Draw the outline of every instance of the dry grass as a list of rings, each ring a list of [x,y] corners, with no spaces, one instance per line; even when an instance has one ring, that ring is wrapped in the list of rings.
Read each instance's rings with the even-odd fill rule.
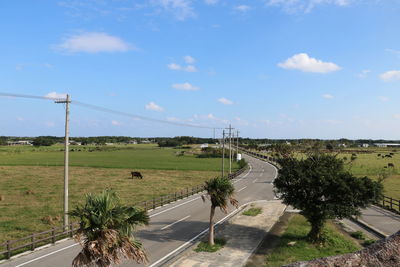
[[[4,197],[0,202],[0,212],[1,216],[0,227],[0,243],[6,240],[28,235],[34,232],[43,231],[55,225],[61,225],[63,196],[63,167],[21,166],[0,166],[0,195]],[[207,179],[217,176],[220,172],[212,171],[193,171],[187,170],[183,171],[165,170],[139,170],[144,176],[144,180],[130,179],[130,169],[71,167],[69,188],[70,198],[69,207],[73,208],[77,203],[82,203],[85,194],[90,192],[95,193],[107,188],[114,188],[125,203],[132,204],[149,199],[201,184]]]

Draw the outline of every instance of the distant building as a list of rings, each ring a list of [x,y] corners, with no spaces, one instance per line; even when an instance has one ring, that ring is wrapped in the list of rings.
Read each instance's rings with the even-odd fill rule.
[[[7,145],[11,146],[22,145],[32,145],[32,141],[28,140],[22,140],[18,141],[7,141]]]
[[[70,140],[69,143],[71,145],[80,145],[78,146],[83,145],[81,144],[83,143],[72,140]]]
[[[206,144],[202,144],[201,143],[200,148],[206,148],[210,145]]]
[[[135,140],[130,140],[132,141],[128,141],[127,144],[135,144],[139,143]]]
[[[362,147],[367,148],[369,147],[369,144],[362,144]]]
[[[400,147],[400,144],[392,143],[375,143],[374,145],[378,147]]]

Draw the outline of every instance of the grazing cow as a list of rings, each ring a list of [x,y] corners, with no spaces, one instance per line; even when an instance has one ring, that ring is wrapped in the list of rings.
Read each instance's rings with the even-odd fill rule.
[[[394,168],[394,164],[392,163],[388,163],[388,167]]]
[[[135,176],[136,177],[139,179],[143,179],[143,177],[141,173],[136,171],[132,171],[131,173],[132,177],[133,180]]]

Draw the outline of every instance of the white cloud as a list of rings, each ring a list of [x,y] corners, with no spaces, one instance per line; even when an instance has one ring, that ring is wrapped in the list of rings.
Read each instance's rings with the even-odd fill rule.
[[[181,70],[182,68],[181,66],[175,63],[170,63],[172,64],[168,64],[167,67],[172,70]]]
[[[218,0],[204,0],[204,2],[208,5],[214,5],[218,3],[220,1]]]
[[[391,70],[393,71],[388,71],[384,73],[381,74],[380,77],[383,81],[388,82],[393,81],[400,80],[400,70]]]
[[[111,124],[115,126],[120,126],[121,124],[119,121],[113,120],[112,119]]]
[[[172,87],[178,90],[191,91],[195,91],[201,89],[198,87],[194,86],[191,84],[187,82],[186,83],[178,84],[173,84]]]
[[[162,8],[164,10],[173,14],[177,20],[181,20],[182,21],[187,19],[188,18],[192,17],[196,17],[196,15],[192,6],[192,0],[150,0],[150,3],[155,6]]]
[[[175,117],[167,117],[167,121],[174,122],[180,122],[181,120]]]
[[[65,99],[67,94],[63,93],[51,92],[47,94],[44,97],[51,99]]]
[[[279,67],[286,69],[293,69],[300,70],[304,72],[325,73],[336,71],[340,70],[342,68],[337,65],[331,62],[324,62],[320,60],[310,57],[305,53],[301,53],[295,55],[288,59],[284,62],[278,64]]]
[[[64,42],[56,46],[56,48],[62,51],[70,53],[74,53],[83,52],[88,53],[111,52],[125,52],[129,50],[135,49],[135,47],[127,43],[118,37],[110,35],[106,33],[96,32],[90,32],[71,36],[63,41]]]
[[[56,123],[55,125],[55,122],[49,121],[48,122],[44,122],[44,125],[48,127],[55,127]]]
[[[400,114],[394,114],[393,117],[397,119],[400,119]]]
[[[365,78],[368,74],[369,72],[370,74],[371,70],[362,70],[361,73],[358,74],[358,77],[363,78]]]
[[[390,100],[388,97],[384,96],[379,96],[379,100],[383,102],[386,102]]]
[[[196,67],[192,65],[187,65],[189,66],[186,66],[184,70],[187,72],[197,72],[197,68]]]
[[[237,5],[239,6],[235,6],[234,9],[241,12],[246,12],[250,10],[251,8],[250,6],[246,5]]]
[[[147,104],[146,103],[145,107],[148,111],[149,110],[160,112],[163,112],[164,110],[165,109],[153,102],[151,102]]]
[[[220,97],[217,101],[225,105],[232,105],[233,103],[232,101],[223,97],[221,99]]]
[[[346,6],[350,4],[356,0],[268,0],[267,4],[271,6],[275,6],[282,7],[285,12],[290,13],[296,13],[301,12],[308,13],[312,11],[316,6],[321,4],[341,6]]]
[[[183,57],[184,61],[188,64],[192,64],[196,62],[195,58],[192,57],[188,55]]]
[[[322,97],[326,99],[332,99],[335,97],[330,94],[323,94]]]
[[[17,117],[16,120],[19,121],[24,121],[25,119],[21,117]]]

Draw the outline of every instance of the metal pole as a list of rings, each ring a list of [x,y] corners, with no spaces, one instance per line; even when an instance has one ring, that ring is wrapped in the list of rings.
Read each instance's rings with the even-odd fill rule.
[[[229,174],[231,174],[232,160],[232,149],[231,144],[232,138],[231,139],[232,135],[231,129],[232,131],[231,125],[229,125]]]
[[[65,103],[66,105],[65,129],[65,139],[64,150],[65,148],[64,155],[64,207],[63,213],[64,212],[63,226],[67,229],[69,223],[68,218],[68,191],[69,169],[69,117],[70,113],[69,111],[70,97],[67,93],[66,100],[55,101],[55,103]]]
[[[237,140],[236,151],[236,155],[240,154],[239,153],[239,131],[237,131]]]
[[[223,130],[222,147],[223,145],[222,152],[222,177],[224,177],[224,167],[225,163],[224,165],[225,151],[225,130]]]

